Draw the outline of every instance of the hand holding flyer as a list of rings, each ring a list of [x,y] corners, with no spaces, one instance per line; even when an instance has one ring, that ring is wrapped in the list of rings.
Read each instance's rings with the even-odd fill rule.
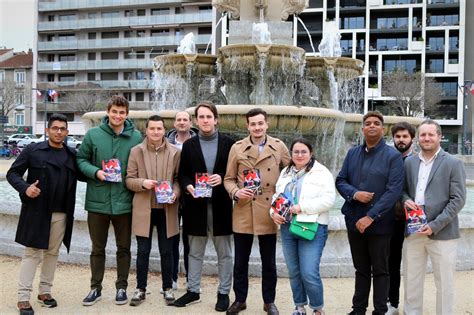
[[[112,182],[122,182],[121,167],[120,160],[116,159],[111,159],[107,160],[103,160],[102,163],[102,170],[104,171],[105,175],[105,181]]]
[[[195,186],[194,195],[196,198],[200,197],[202,198],[207,197],[211,197],[212,195],[212,188],[210,184],[209,183],[209,174],[207,173],[196,173],[195,182]]]
[[[259,169],[246,169],[248,170],[243,170],[243,188],[247,188],[253,191],[255,193],[254,194],[258,195],[262,194],[261,181],[260,173]]]
[[[273,202],[271,206],[274,212],[285,218],[285,223],[290,223],[292,219],[292,214],[290,210],[291,206],[291,200],[286,197],[283,193],[280,193],[277,197]]]
[[[415,209],[413,209],[405,207],[405,211],[407,223],[406,228],[406,233],[410,235],[411,234],[415,233],[419,230],[425,225],[427,224],[427,220],[426,215],[422,207],[418,205],[417,205]]]
[[[173,194],[172,185],[170,181],[158,181],[156,186],[155,187],[155,194],[157,202],[157,203],[162,204],[170,204],[174,202]]]

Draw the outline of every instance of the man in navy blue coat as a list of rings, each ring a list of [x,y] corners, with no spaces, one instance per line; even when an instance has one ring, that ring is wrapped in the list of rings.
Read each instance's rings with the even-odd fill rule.
[[[400,197],[403,189],[404,170],[402,156],[396,149],[387,145],[383,139],[384,132],[383,117],[381,113],[374,111],[366,114],[363,118],[362,130],[365,140],[363,144],[350,149],[347,154],[341,170],[336,179],[336,187],[345,201],[341,210],[345,217],[349,243],[355,270],[355,290],[352,302],[352,315],[365,314],[371,285],[371,277],[373,277],[373,294],[374,314],[385,314],[387,310],[387,300],[389,284],[389,271],[388,264],[390,249],[390,240],[394,222],[394,215],[393,206]]]

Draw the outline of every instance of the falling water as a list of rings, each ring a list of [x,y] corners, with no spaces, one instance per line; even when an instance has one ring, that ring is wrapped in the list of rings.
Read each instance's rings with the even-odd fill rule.
[[[207,54],[208,50],[213,39],[215,35],[215,32],[212,32],[208,43],[206,47],[205,54]],[[216,26],[214,30],[216,30],[223,19],[228,13],[223,13],[220,18],[216,24]]]
[[[307,32],[310,43],[312,50],[313,54],[314,53],[316,52],[313,44],[311,35],[309,31],[303,21],[296,15],[293,16],[301,23],[301,24],[306,31]]]

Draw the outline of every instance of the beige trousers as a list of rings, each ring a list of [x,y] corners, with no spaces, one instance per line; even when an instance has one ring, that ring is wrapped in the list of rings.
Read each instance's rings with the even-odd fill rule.
[[[420,235],[411,235],[404,240],[403,251],[404,295],[404,315],[423,315],[423,292],[427,261],[427,258],[430,257],[433,271],[436,290],[436,315],[450,315],[454,314],[454,277],[456,261],[457,239],[451,240],[432,240],[426,236]]]
[[[18,295],[18,301],[29,301],[32,290],[32,286],[36,271],[38,265],[42,262],[39,286],[39,294],[50,294],[53,283],[56,266],[59,254],[59,249],[64,237],[66,226],[66,213],[53,212],[52,217],[48,250],[25,247],[20,267]]]

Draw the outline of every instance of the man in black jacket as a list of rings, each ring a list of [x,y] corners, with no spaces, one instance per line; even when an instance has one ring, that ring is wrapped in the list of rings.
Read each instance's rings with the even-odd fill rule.
[[[173,303],[173,306],[182,307],[200,300],[200,284],[204,257],[208,236],[212,239],[217,253],[219,281],[217,302],[215,306],[216,311],[226,311],[229,305],[229,294],[232,282],[232,249],[231,245],[232,225],[232,202],[223,185],[223,180],[226,170],[229,152],[234,141],[228,137],[221,134],[216,130],[218,115],[216,107],[210,102],[202,102],[195,107],[196,122],[199,129],[198,136],[190,138],[183,144],[179,172],[179,181],[184,194],[183,217],[184,228],[188,234],[190,250],[189,255],[188,285],[187,293]],[[205,173],[209,174],[208,183],[212,188],[212,197],[198,197],[196,193],[196,177]]]
[[[32,289],[32,285],[37,267],[42,261],[39,288],[38,302],[47,307],[57,307],[57,302],[50,294],[60,247],[63,242],[69,252],[72,230],[76,188],[78,172],[75,161],[75,151],[64,144],[64,140],[68,133],[68,124],[65,115],[55,114],[50,117],[46,131],[49,140],[43,142],[30,144],[23,151],[13,164],[7,173],[7,180],[19,193],[22,205],[15,241],[26,246],[22,259],[19,276],[18,305],[21,314],[34,314],[33,310],[29,302]],[[28,169],[28,175],[26,181],[22,177]]]

